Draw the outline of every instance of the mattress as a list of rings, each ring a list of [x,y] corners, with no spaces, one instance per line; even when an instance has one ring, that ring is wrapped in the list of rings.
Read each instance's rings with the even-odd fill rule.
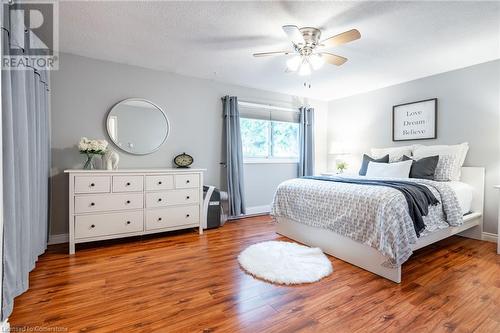
[[[416,243],[418,238],[411,218],[408,212],[408,204],[403,194],[397,190],[389,187],[346,183],[301,178],[288,180],[280,184],[275,194],[271,213],[277,221],[283,218],[311,226],[330,230],[338,234],[369,246],[377,250],[384,256],[388,258],[387,265],[398,266],[407,260],[412,253],[412,245]],[[439,182],[430,180],[410,178],[405,181],[427,186],[434,196],[440,201],[440,205],[430,206],[428,214],[424,217],[425,229],[421,236],[439,229],[451,226],[458,226],[463,223],[462,208],[459,204],[457,196],[447,182]]]
[[[447,183],[452,189],[455,193],[457,197],[463,215],[471,212],[472,201],[473,197],[473,190],[472,186],[462,182],[458,181],[451,181]]]

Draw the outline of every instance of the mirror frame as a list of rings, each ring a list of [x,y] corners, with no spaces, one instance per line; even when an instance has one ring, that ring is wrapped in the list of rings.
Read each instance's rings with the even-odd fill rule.
[[[107,135],[112,143],[118,148],[123,151],[129,154],[136,155],[146,155],[151,154],[159,150],[161,147],[167,140],[170,134],[171,129],[170,122],[166,114],[162,108],[149,100],[142,98],[129,98],[122,100],[112,106],[107,115],[106,120],[106,129]],[[148,103],[152,105],[158,109],[162,114],[166,121],[167,127],[167,133],[165,137],[161,143],[156,147],[150,151],[145,153],[141,153],[133,152],[128,151],[119,146],[113,139],[110,134],[109,121],[112,111],[121,104],[130,101],[139,101]]]

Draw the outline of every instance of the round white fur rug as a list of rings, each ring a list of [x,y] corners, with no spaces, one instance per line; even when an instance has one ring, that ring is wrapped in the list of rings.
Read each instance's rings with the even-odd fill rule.
[[[238,260],[242,268],[253,276],[275,283],[282,284],[295,284],[315,282],[332,273],[333,269],[331,263],[319,248],[312,248],[294,243],[290,242],[276,241],[268,241],[252,245],[247,248],[238,256]]]

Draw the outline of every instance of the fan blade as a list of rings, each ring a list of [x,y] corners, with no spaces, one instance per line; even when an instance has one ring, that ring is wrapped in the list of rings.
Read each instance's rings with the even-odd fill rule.
[[[334,65],[339,66],[345,63],[348,59],[344,57],[339,56],[334,54],[323,52],[321,52],[317,54],[321,54],[325,61],[329,63]]]
[[[282,27],[282,28],[285,33],[288,37],[288,38],[294,45],[303,44],[304,44],[304,39],[298,27],[294,25],[286,25]]]
[[[287,55],[292,53],[292,51],[272,51],[274,52],[270,52],[254,53],[253,56],[256,57],[272,56],[277,55]]]
[[[358,39],[362,36],[361,35],[359,31],[355,29],[353,29],[336,35],[326,39],[320,43],[326,46],[334,46],[347,43]]]

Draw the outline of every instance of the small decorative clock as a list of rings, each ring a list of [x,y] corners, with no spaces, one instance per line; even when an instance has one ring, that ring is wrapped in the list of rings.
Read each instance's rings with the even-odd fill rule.
[[[179,168],[189,168],[192,164],[194,160],[192,156],[189,155],[185,153],[185,152],[174,157],[174,164]]]

